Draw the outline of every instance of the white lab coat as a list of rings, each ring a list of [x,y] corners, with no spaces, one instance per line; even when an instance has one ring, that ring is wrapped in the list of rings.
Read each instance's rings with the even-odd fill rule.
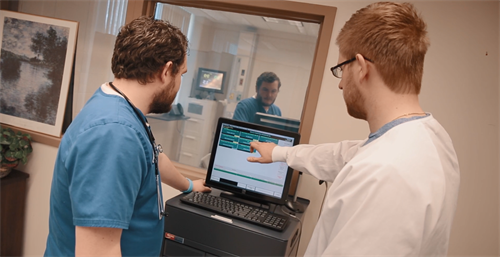
[[[308,173],[321,180],[333,182],[327,193],[322,211],[304,256],[446,256],[452,222],[456,207],[460,179],[458,161],[450,137],[444,129],[431,115],[427,117],[407,122],[393,127],[377,139],[364,146],[366,140],[314,145],[300,145],[292,148],[276,147],[273,151],[273,161],[285,161],[294,169]]]

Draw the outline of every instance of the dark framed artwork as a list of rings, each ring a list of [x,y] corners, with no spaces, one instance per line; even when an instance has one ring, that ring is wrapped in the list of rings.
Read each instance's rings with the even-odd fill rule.
[[[74,61],[76,46],[78,22],[57,19],[21,13],[1,10],[0,17],[0,121],[6,124],[35,131],[53,136],[60,137],[61,133]]]

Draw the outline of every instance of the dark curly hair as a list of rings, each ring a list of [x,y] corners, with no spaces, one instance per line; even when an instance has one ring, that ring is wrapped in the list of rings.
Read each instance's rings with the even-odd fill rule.
[[[281,82],[278,76],[273,72],[264,72],[257,78],[256,85],[256,89],[259,90],[263,82],[272,83],[275,81],[278,81],[278,90],[281,86]]]
[[[158,74],[167,62],[172,61],[173,64],[172,69],[173,75],[177,74],[181,65],[183,64],[187,50],[188,41],[185,35],[179,29],[168,22],[160,20],[156,20],[152,17],[142,16],[122,27],[117,37],[114,48],[112,60],[112,71],[116,79],[135,79],[141,84],[149,83],[153,81],[155,75]]]

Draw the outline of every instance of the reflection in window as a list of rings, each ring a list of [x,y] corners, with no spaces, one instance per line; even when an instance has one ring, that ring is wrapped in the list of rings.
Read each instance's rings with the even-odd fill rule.
[[[159,4],[156,8],[155,14],[155,18],[164,20],[168,21],[176,26],[187,36],[190,21],[191,15],[190,13],[177,6],[165,5]]]
[[[160,115],[150,115],[150,122],[158,142],[162,144],[165,152],[174,161],[196,167],[206,167],[210,154],[216,122],[220,116],[232,118],[237,105],[242,100],[256,96],[256,81],[260,74],[270,71],[275,73],[281,81],[281,86],[274,104],[280,108],[283,117],[293,120],[300,120],[314,55],[319,28],[319,24],[307,23],[277,19],[267,22],[264,17],[178,6],[159,3],[156,8],[155,17],[167,20],[181,29],[187,35],[189,42],[187,61],[188,72],[184,74],[176,102],[182,106],[184,116]],[[203,76],[211,77],[215,73],[221,85],[209,86],[203,83]]]
[[[104,24],[105,28],[104,28],[106,33],[109,34],[117,35],[119,31],[121,26],[124,24],[127,5],[128,1],[126,0],[108,0],[107,3],[105,22]]]

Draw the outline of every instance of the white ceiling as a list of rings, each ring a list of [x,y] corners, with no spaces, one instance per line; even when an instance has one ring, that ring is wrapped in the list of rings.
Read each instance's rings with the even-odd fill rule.
[[[319,24],[302,22],[303,26],[302,28],[290,24],[287,20],[277,19],[278,23],[267,22],[260,16],[218,11],[203,9],[188,7],[183,7],[181,8],[198,17],[203,17],[215,23],[227,24],[240,26],[244,26],[260,30],[277,31],[307,36],[311,36],[317,38],[319,29]]]

